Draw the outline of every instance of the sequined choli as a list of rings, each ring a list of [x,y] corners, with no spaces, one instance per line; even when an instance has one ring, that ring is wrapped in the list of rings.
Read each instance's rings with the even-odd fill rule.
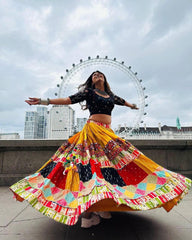
[[[90,112],[90,115],[97,114],[102,114],[111,115],[111,113],[113,109],[115,104],[119,105],[123,105],[125,104],[125,100],[112,93],[108,95],[110,96],[108,97],[104,97],[96,93],[94,89],[90,88],[88,88],[83,91],[79,91],[79,92],[73,95],[69,96],[70,100],[71,98],[71,103],[74,104],[79,102],[83,102],[85,100],[87,104],[87,106]]]

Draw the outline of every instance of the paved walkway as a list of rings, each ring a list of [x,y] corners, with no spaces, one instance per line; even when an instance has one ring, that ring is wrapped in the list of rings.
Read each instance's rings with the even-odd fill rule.
[[[72,239],[81,240],[101,240],[103,239],[108,240],[119,239],[140,240],[192,240],[192,191],[186,196],[184,200],[169,213],[168,213],[163,209],[157,209],[149,211],[120,213],[112,213],[112,219],[108,220],[104,220],[97,226],[87,229],[81,229],[79,221],[75,226],[70,227],[56,222],[42,215],[42,214],[35,210],[25,202],[21,203],[12,199],[12,194],[7,187],[0,187],[0,240],[74,240]]]

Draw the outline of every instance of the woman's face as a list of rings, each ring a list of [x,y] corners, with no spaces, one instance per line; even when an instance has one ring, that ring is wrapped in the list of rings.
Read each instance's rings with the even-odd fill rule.
[[[95,84],[100,81],[104,83],[104,75],[102,73],[96,72],[92,75],[92,84]]]

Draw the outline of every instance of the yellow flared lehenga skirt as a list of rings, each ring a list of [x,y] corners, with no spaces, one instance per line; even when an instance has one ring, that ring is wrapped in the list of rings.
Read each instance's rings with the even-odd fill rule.
[[[85,125],[82,131],[77,133],[61,146],[49,161],[44,165],[34,174],[26,177],[10,187],[19,201],[26,200],[36,209],[45,215],[59,222],[69,225],[74,225],[82,213],[86,211],[124,211],[147,210],[159,207],[162,207],[168,211],[181,200],[191,186],[191,180],[177,173],[169,171],[151,160],[142,153],[130,143],[114,134],[111,128],[107,125],[97,122],[88,121]]]

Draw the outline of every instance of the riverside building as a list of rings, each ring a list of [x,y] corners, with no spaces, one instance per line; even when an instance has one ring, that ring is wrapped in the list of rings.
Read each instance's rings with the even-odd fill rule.
[[[20,139],[20,137],[19,133],[0,133],[0,140],[11,140]]]
[[[159,127],[146,127],[146,126],[135,129],[130,133],[128,133],[130,129],[131,128],[119,126],[116,130],[115,128],[115,133],[119,136],[126,139],[147,139],[145,140],[152,139],[166,140],[171,139],[169,140],[178,139],[192,139],[192,126],[184,127],[179,126],[181,125],[173,126],[166,126],[168,125],[161,126],[160,122],[158,126]]]

